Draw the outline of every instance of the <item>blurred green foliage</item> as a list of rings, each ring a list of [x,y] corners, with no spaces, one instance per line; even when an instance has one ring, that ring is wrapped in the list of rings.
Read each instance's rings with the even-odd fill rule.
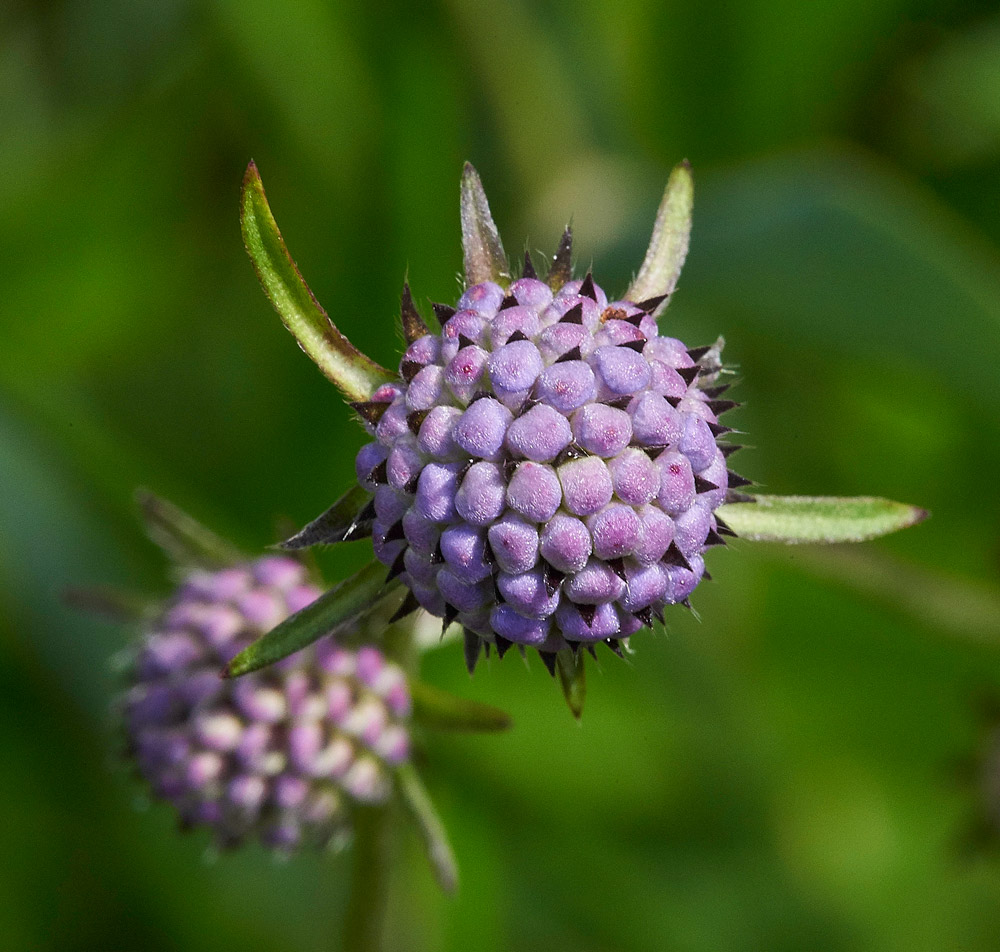
[[[663,327],[694,345],[723,333],[742,374],[740,423],[757,449],[740,455],[740,469],[774,492],[889,495],[934,510],[930,523],[854,552],[782,551],[740,543],[709,558],[717,582],[696,593],[701,620],[671,611],[666,634],[636,637],[634,659],[592,672],[583,724],[575,724],[542,666],[492,662],[469,683],[456,645],[426,656],[427,680],[512,710],[516,728],[503,738],[427,737],[423,767],[455,841],[464,880],[454,901],[438,894],[412,834],[403,838],[392,896],[391,949],[410,950],[979,950],[999,949],[1000,867],[994,854],[962,848],[977,802],[955,766],[975,749],[980,696],[1000,688],[999,511],[991,474],[1000,471],[1000,22],[994,4],[969,0],[725,0],[383,3],[202,0],[14,0],[0,8],[0,745],[0,948],[14,950],[318,950],[334,947],[344,900],[345,858],[302,857],[278,866],[257,850],[204,863],[205,840],[176,834],[166,809],[133,810],[139,789],[114,762],[108,713],[114,658],[131,634],[75,615],[59,599],[65,586],[113,583],[163,593],[163,563],[136,526],[131,492],[145,484],[253,550],[273,542],[276,517],[304,523],[346,487],[362,437],[333,389],[297,349],[261,294],[240,242],[236,200],[245,163],[255,157],[286,240],[318,297],[356,344],[389,365],[400,348],[393,320],[404,274],[421,302],[454,299],[460,259],[456,197],[462,160],[477,163],[509,250],[551,248],[572,215],[579,258],[607,289],[623,289],[640,258],[668,168],[687,155],[698,182],[691,258]],[[361,564],[362,542],[323,556],[332,579]]]

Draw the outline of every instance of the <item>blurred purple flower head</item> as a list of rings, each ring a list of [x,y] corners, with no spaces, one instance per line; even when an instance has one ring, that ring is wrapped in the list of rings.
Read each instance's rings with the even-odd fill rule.
[[[190,573],[138,644],[120,705],[130,755],[155,796],[174,804],[184,826],[208,826],[220,846],[232,846],[253,837],[281,852],[307,844],[326,846],[349,831],[352,804],[385,802],[392,789],[391,770],[408,759],[410,699],[404,673],[372,646],[350,651],[325,638],[264,671],[227,681],[218,674],[240,650],[319,596],[321,590],[309,582],[302,566],[290,557],[272,556],[218,571]]]

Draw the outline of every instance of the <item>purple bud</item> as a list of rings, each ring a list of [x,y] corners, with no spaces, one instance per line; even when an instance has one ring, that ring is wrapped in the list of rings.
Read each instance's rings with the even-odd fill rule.
[[[403,356],[402,361],[410,361],[423,365],[436,361],[440,353],[440,339],[436,336],[428,334],[421,337],[410,344]]]
[[[387,461],[387,475],[390,485],[397,490],[401,491],[415,478],[419,476],[420,471],[425,463],[423,455],[418,451],[415,440],[405,440],[401,439],[394,446],[390,452]]]
[[[379,464],[387,459],[389,451],[379,443],[375,442],[367,444],[361,448],[357,455],[355,464],[358,481],[368,488],[373,488],[373,484],[368,481],[368,476]]]
[[[634,510],[629,506],[613,503],[586,520],[592,536],[594,554],[597,558],[608,560],[620,558],[631,554],[639,541],[641,532],[641,522]]]
[[[592,558],[584,568],[564,581],[563,590],[572,601],[578,604],[598,604],[617,600],[624,592],[625,584],[609,566],[600,560]]]
[[[464,412],[452,430],[452,438],[457,446],[473,457],[481,459],[496,459],[503,445],[507,429],[513,418],[510,411],[495,399],[485,398],[473,402]]]
[[[377,517],[379,522],[385,525],[391,525],[398,521],[410,507],[411,499],[409,495],[389,486],[379,486],[375,493],[374,502]]]
[[[492,282],[485,282],[468,287],[459,300],[458,305],[459,309],[475,310],[485,315],[495,314],[506,293],[496,284]]]
[[[546,368],[540,376],[537,385],[538,399],[550,405],[562,413],[568,413],[595,398],[597,389],[595,376],[589,365],[581,360],[553,364]]]
[[[661,484],[657,499],[660,506],[667,513],[675,515],[684,511],[693,503],[695,494],[694,479],[690,460],[681,453],[673,451],[663,453],[656,461],[661,473]]]
[[[521,278],[511,284],[509,291],[517,300],[518,304],[530,309],[534,312],[539,312],[549,305],[553,298],[552,292],[547,283],[540,280],[529,278]]]
[[[538,463],[527,461],[519,464],[512,477],[507,492],[507,504],[531,522],[546,522],[554,516],[562,501],[562,488],[558,477],[551,467]]]
[[[641,536],[633,555],[640,563],[647,564],[660,561],[674,538],[674,521],[655,505],[647,505],[639,508],[637,512],[642,526]]]
[[[544,643],[549,633],[550,624],[547,619],[532,619],[520,614],[508,604],[501,604],[494,608],[490,616],[490,623],[494,632],[509,641],[519,644],[531,646],[536,646]]]
[[[475,583],[487,578],[491,573],[490,565],[485,561],[485,552],[486,540],[484,531],[467,525],[454,525],[444,530],[440,541],[441,551],[450,571],[461,581],[467,583]]]
[[[436,406],[430,412],[421,425],[417,439],[420,450],[426,454],[441,459],[461,455],[461,450],[453,443],[453,430],[456,424],[462,417],[462,410],[449,406]]]
[[[655,498],[659,491],[661,479],[660,471],[654,462],[642,450],[627,448],[620,454],[606,464],[612,477],[615,494],[624,502],[634,505],[643,505]]]
[[[625,594],[621,600],[622,607],[631,612],[640,610],[663,600],[667,586],[667,569],[659,564],[652,564],[628,571],[628,583]]]
[[[650,392],[646,392],[640,396],[631,413],[634,439],[641,444],[652,446],[674,444],[679,440],[682,430],[682,423],[680,415],[661,394]]]
[[[506,495],[506,488],[501,471],[497,465],[487,462],[478,462],[473,465],[465,475],[457,492],[455,504],[458,514],[467,521],[478,526],[487,526],[499,518],[504,508]]]
[[[697,553],[702,549],[709,530],[711,526],[711,513],[707,507],[695,504],[679,515],[674,519],[675,527],[675,542],[682,553],[688,558]]]
[[[605,463],[601,459],[591,456],[565,463],[558,468],[557,472],[562,486],[565,506],[569,511],[577,515],[588,515],[599,510],[610,501],[613,493],[613,481]]]
[[[593,617],[589,623],[572,602],[563,601],[556,614],[556,622],[567,636],[577,641],[598,641],[617,636],[620,628],[619,617],[612,603],[597,604]]]
[[[543,362],[536,346],[530,340],[520,340],[505,345],[494,351],[490,357],[488,367],[492,385],[497,394],[506,394],[524,391],[531,387],[543,369]]]
[[[642,354],[626,347],[610,346],[598,347],[594,354],[595,371],[598,378],[605,388],[614,395],[630,394],[648,387],[651,374],[649,364]]]
[[[440,522],[452,519],[455,513],[454,500],[457,487],[457,479],[461,464],[453,463],[429,463],[421,473],[418,483],[415,506],[419,513],[429,519]]]
[[[407,542],[412,549],[428,554],[434,551],[440,538],[441,532],[440,526],[434,521],[424,516],[413,507],[402,518],[404,534]]]
[[[601,457],[608,458],[618,455],[629,443],[632,436],[631,419],[625,411],[603,404],[588,404],[574,412],[572,420],[572,429],[577,443],[588,452]]]
[[[444,383],[444,371],[439,365],[431,364],[421,369],[412,380],[406,392],[405,403],[408,410],[412,411],[429,409],[440,402]]]
[[[404,562],[405,570],[411,581],[417,583],[428,586],[433,586],[436,582],[437,574],[441,565],[433,563],[429,554],[420,552],[411,547],[404,552]]]
[[[537,404],[511,424],[508,430],[506,439],[509,449],[515,454],[537,462],[547,462],[553,460],[571,441],[573,436],[569,421],[559,412],[546,404]]]
[[[683,431],[678,448],[690,461],[691,466],[694,471],[699,473],[709,466],[717,452],[714,436],[704,420],[692,414],[683,414]]]
[[[461,580],[447,567],[441,567],[437,577],[437,585],[446,602],[462,612],[473,612],[485,605],[492,599],[492,584],[486,582],[468,583]]]
[[[528,307],[515,306],[498,312],[490,324],[491,343],[494,350],[502,347],[515,332],[519,332],[528,338],[534,338],[539,333],[539,321],[536,313]]]
[[[516,574],[530,570],[537,561],[539,540],[538,533],[534,527],[515,514],[509,512],[488,528],[488,537],[491,549],[500,568],[512,574]]]
[[[506,602],[520,614],[532,618],[546,618],[554,613],[560,601],[559,592],[548,595],[542,571],[537,568],[530,571],[514,575],[501,571],[497,577],[497,585]]]
[[[592,553],[592,538],[586,525],[578,519],[564,514],[559,514],[546,523],[541,532],[540,551],[542,557],[556,569],[565,573],[574,573],[580,571],[587,563]]]
[[[460,400],[467,401],[472,397],[478,388],[487,362],[488,356],[487,352],[478,346],[467,346],[460,349],[456,355],[449,363],[444,373],[444,379],[452,393]]]

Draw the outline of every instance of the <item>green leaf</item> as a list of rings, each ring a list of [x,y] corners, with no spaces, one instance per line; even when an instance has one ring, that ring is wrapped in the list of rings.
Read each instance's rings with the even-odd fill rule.
[[[500,237],[492,217],[486,196],[479,175],[470,163],[466,163],[462,175],[460,194],[460,211],[466,285],[472,285],[487,281],[494,281],[505,287],[510,283],[510,272]]]
[[[193,518],[171,503],[145,490],[136,492],[136,498],[147,533],[152,541],[171,559],[183,568],[199,568],[214,570],[228,567],[247,560],[247,556],[235,547],[203,526]]]
[[[405,764],[396,769],[397,788],[409,815],[415,822],[424,844],[429,860],[440,885],[448,893],[454,892],[457,886],[458,876],[457,864],[444,826],[434,807],[429,795],[412,765]]]
[[[369,493],[359,485],[355,485],[337,500],[332,506],[294,535],[279,544],[280,548],[293,551],[320,544],[327,544],[361,538],[362,534],[369,535],[365,530],[367,524],[358,518],[361,511],[370,498]]]
[[[567,703],[575,718],[581,718],[586,692],[584,654],[580,651],[573,652],[570,648],[564,648],[557,653],[556,660],[558,676]]]
[[[264,290],[283,322],[305,352],[350,401],[365,401],[381,385],[394,379],[393,375],[356,349],[333,323],[307,286],[286,247],[267,202],[262,183],[255,164],[251,161],[244,176],[241,200],[241,224],[245,246]]]
[[[374,560],[355,575],[341,582],[314,602],[290,617],[239,653],[224,670],[224,677],[235,677],[252,672],[278,661],[309,645],[346,623],[354,621],[377,602],[379,595],[386,589],[384,565]]]
[[[676,285],[688,251],[692,218],[693,182],[689,164],[686,160],[673,168],[657,213],[652,234],[646,255],[638,274],[626,294],[627,300],[638,301],[672,293]]]
[[[722,505],[716,512],[740,537],[756,541],[794,543],[836,543],[864,541],[911,526],[925,519],[929,514],[925,509],[876,497],[820,497],[754,495],[754,501]]]
[[[510,716],[502,710],[493,706],[462,698],[417,680],[411,680],[410,691],[414,707],[413,718],[420,724],[431,729],[477,732],[493,732],[507,730],[511,725]]]

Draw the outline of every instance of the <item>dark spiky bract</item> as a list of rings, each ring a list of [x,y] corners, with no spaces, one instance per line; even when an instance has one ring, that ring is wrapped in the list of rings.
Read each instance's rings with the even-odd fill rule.
[[[627,638],[673,603],[684,603],[704,574],[703,550],[722,541],[714,511],[742,481],[726,471],[729,447],[716,442],[726,431],[717,416],[736,405],[719,398],[720,344],[690,351],[677,339],[660,336],[653,314],[664,300],[610,302],[591,276],[569,281],[569,238],[565,238],[545,282],[529,274],[505,288],[490,281],[468,287],[455,308],[434,307],[443,329],[412,340],[400,364],[400,379],[371,395],[385,410],[361,413],[375,439],[358,453],[357,472],[363,486],[373,492],[376,515],[372,529],[376,555],[430,613],[463,625],[471,668],[474,637],[505,650],[512,643],[536,648],[546,660],[562,649]]]
[[[173,803],[184,827],[207,826],[220,846],[231,847],[253,837],[279,852],[289,852],[302,845],[333,846],[347,836],[355,803],[383,803],[391,792],[391,770],[408,758],[410,697],[403,671],[371,647],[349,652],[327,638],[262,672],[224,681],[218,674],[235,654],[290,615],[317,599],[321,591],[307,580],[302,565],[286,556],[274,556],[215,572],[191,573],[137,646],[120,706],[129,753],[155,797]]]

